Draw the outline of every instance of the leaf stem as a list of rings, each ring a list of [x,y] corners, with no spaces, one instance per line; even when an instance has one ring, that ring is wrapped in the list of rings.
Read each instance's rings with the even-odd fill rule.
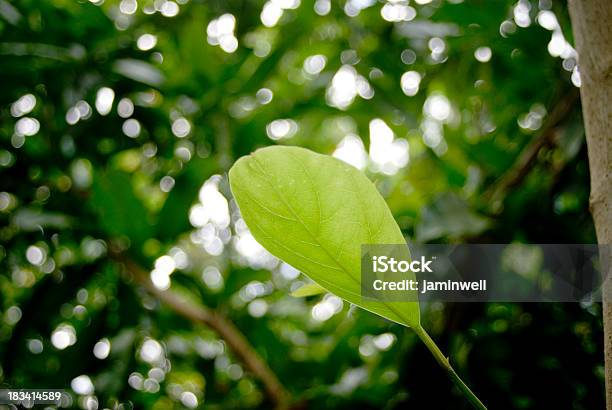
[[[430,351],[440,366],[446,371],[453,382],[466,398],[473,406],[475,409],[486,410],[486,407],[480,400],[462,380],[452,367],[447,357],[446,358],[434,341],[424,329],[420,326],[413,328],[413,330]]]

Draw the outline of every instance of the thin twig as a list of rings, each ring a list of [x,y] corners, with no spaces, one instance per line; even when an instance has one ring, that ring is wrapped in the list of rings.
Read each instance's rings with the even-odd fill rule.
[[[206,325],[218,333],[249,371],[261,381],[267,394],[277,409],[287,409],[290,396],[275,374],[254,349],[239,329],[227,318],[218,312],[186,301],[181,296],[170,290],[160,290],[152,283],[146,270],[122,253],[111,253],[112,258],[121,263],[131,275],[135,281],[176,313],[195,323]]]
[[[579,93],[577,89],[573,88],[570,92],[561,99],[555,106],[549,115],[541,130],[531,142],[524,148],[511,168],[500,178],[483,194],[483,198],[488,202],[494,204],[503,198],[506,192],[512,188],[521,184],[523,180],[529,173],[535,164],[540,149],[546,146],[554,143],[557,127],[560,123],[572,110],[578,99]]]

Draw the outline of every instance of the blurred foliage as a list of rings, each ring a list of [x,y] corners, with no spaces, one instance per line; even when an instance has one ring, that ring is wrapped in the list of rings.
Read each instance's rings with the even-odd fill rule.
[[[406,236],[421,241],[503,243],[595,243],[588,207],[588,169],[582,122],[574,96],[580,81],[565,4],[548,0],[532,1],[424,0],[386,3],[369,0],[267,1],[137,0],[0,0],[0,315],[0,384],[14,387],[70,389],[74,407],[101,408],[123,403],[134,408],[269,408],[263,389],[212,330],[186,321],[120,274],[119,265],[108,255],[110,241],[149,271],[155,283],[224,313],[235,322],[298,402],[311,408],[461,408],[467,406],[411,332],[324,294],[298,299],[288,295],[307,281],[298,272],[268,256],[249,235],[228,190],[226,172],[237,157],[273,143],[297,145],[338,156],[366,170],[386,199]],[[602,409],[603,405],[601,306],[557,304],[450,304],[424,306],[423,320],[470,385],[491,408]],[[569,106],[558,119],[548,121],[562,104]],[[535,155],[527,162],[519,161],[533,145]]]

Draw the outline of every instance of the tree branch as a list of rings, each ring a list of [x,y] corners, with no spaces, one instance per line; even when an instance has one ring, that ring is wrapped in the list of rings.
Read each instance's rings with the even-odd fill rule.
[[[535,164],[537,159],[538,154],[541,148],[554,143],[556,129],[560,122],[570,113],[578,99],[579,91],[574,87],[570,92],[561,99],[553,108],[541,130],[533,140],[524,148],[511,168],[500,178],[483,194],[483,198],[488,202],[493,203],[502,200],[506,192],[512,188],[521,184],[524,179],[529,173]]]
[[[149,272],[123,254],[111,251],[111,257],[122,265],[135,281],[177,314],[195,323],[203,324],[216,331],[219,335],[253,375],[261,381],[267,394],[277,409],[287,409],[290,396],[275,374],[254,349],[239,329],[227,318],[218,312],[186,302],[181,296],[169,290],[161,290],[154,286],[149,277]]]

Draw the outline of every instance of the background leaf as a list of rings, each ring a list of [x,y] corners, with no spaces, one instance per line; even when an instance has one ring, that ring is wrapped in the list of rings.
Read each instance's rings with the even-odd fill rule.
[[[144,205],[134,194],[130,175],[121,171],[109,170],[96,173],[93,186],[93,197],[91,203],[98,217],[100,225],[108,235],[113,236],[125,235],[135,244],[141,246],[151,235],[153,228],[147,220],[147,211]]]
[[[157,226],[157,236],[162,239],[167,240],[172,240],[181,233],[186,231],[190,227],[189,220],[189,210],[196,199],[202,184],[202,180],[208,177],[217,169],[217,164],[213,161],[196,158],[188,163],[182,171],[175,179],[174,187],[166,199],[158,215]]]
[[[327,292],[324,288],[319,285],[315,283],[309,283],[303,285],[297,289],[291,292],[291,296],[296,297],[305,297],[317,295]]]

